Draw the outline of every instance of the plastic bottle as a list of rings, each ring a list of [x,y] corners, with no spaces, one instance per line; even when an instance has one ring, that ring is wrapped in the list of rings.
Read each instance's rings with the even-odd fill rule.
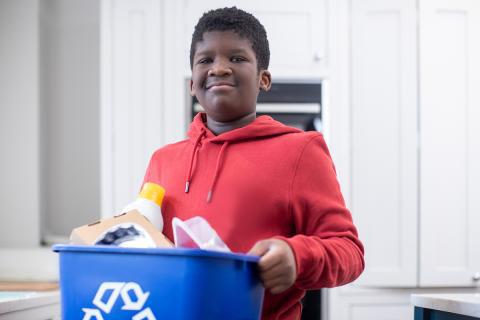
[[[149,182],[144,184],[140,193],[135,201],[127,205],[123,210],[124,213],[135,209],[147,218],[159,231],[163,231],[163,219],[161,211],[161,207],[165,193],[165,189],[159,185],[154,183]]]

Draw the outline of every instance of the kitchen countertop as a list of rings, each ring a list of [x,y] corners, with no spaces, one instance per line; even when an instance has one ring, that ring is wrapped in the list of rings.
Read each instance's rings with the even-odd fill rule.
[[[0,315],[21,310],[30,309],[50,305],[60,304],[60,295],[59,291],[39,292],[23,292],[9,291],[0,292]]]
[[[462,315],[473,317],[480,318],[480,291],[479,293],[461,294],[413,294],[411,297],[411,301],[414,306],[424,308],[452,313]]]
[[[43,320],[47,319],[54,320],[59,320],[61,317],[60,298],[60,294],[57,282],[0,282],[0,320],[16,320],[20,319],[39,320]]]

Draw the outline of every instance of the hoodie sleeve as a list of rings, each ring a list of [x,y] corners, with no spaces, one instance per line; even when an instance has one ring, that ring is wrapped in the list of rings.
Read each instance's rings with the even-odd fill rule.
[[[293,250],[296,259],[297,275],[296,286],[302,289],[309,289],[339,286],[350,282],[356,279],[364,269],[363,246],[360,241],[350,213],[345,205],[336,176],[334,166],[322,135],[317,134],[307,142],[299,158],[291,186],[290,195],[290,210],[295,226],[296,235],[290,238],[278,237],[288,242]]]
[[[154,152],[151,157],[145,173],[141,188],[144,184],[148,182],[153,182],[158,184],[162,184],[159,181],[161,160],[159,160],[159,157],[160,149]]]

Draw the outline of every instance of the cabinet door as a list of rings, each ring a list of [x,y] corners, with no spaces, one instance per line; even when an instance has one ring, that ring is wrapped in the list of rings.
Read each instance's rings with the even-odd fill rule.
[[[235,1],[213,0],[202,1],[186,0],[185,5],[186,22],[184,31],[185,51],[185,60],[188,64],[191,38],[195,25],[203,13],[212,9],[234,6],[254,14],[265,27],[269,41],[271,58],[269,69],[275,78],[290,78],[294,77],[311,78],[320,78],[326,71],[327,51],[326,44],[328,25],[326,0],[312,1],[308,0],[286,1],[264,0],[266,1],[246,0]],[[186,64],[185,75],[190,76],[190,66]]]
[[[420,0],[420,86],[421,90],[420,109],[421,153],[420,159],[421,211],[420,284],[426,286],[467,286],[474,285],[473,275],[480,270],[480,239],[478,231],[480,224],[480,85],[480,2],[476,0]]]
[[[366,270],[357,283],[384,287],[395,286],[416,286],[417,246],[417,125],[416,38],[415,22],[416,4],[415,0],[390,0],[382,1],[365,0],[352,2],[352,69],[351,126],[351,157],[350,206],[362,240],[365,246]]]
[[[109,216],[116,213],[137,196],[150,157],[155,149],[162,145],[164,134],[164,119],[162,109],[162,35],[161,2],[156,0],[131,1],[127,0],[103,0],[102,4],[101,45],[102,60],[101,69],[101,127],[102,145],[101,149],[102,161],[102,216]]]
[[[413,319],[413,307],[410,302],[410,295],[413,290],[408,290],[398,289],[394,290],[390,289],[350,289],[343,287],[333,289],[325,290],[328,295],[327,314],[326,320],[371,320],[375,319],[388,320],[409,320]]]

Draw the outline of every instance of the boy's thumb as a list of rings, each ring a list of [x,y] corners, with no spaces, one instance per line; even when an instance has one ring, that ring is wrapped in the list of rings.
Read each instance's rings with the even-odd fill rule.
[[[267,240],[261,240],[255,243],[255,244],[250,250],[247,254],[251,255],[262,256],[267,252],[269,251],[271,243]]]

